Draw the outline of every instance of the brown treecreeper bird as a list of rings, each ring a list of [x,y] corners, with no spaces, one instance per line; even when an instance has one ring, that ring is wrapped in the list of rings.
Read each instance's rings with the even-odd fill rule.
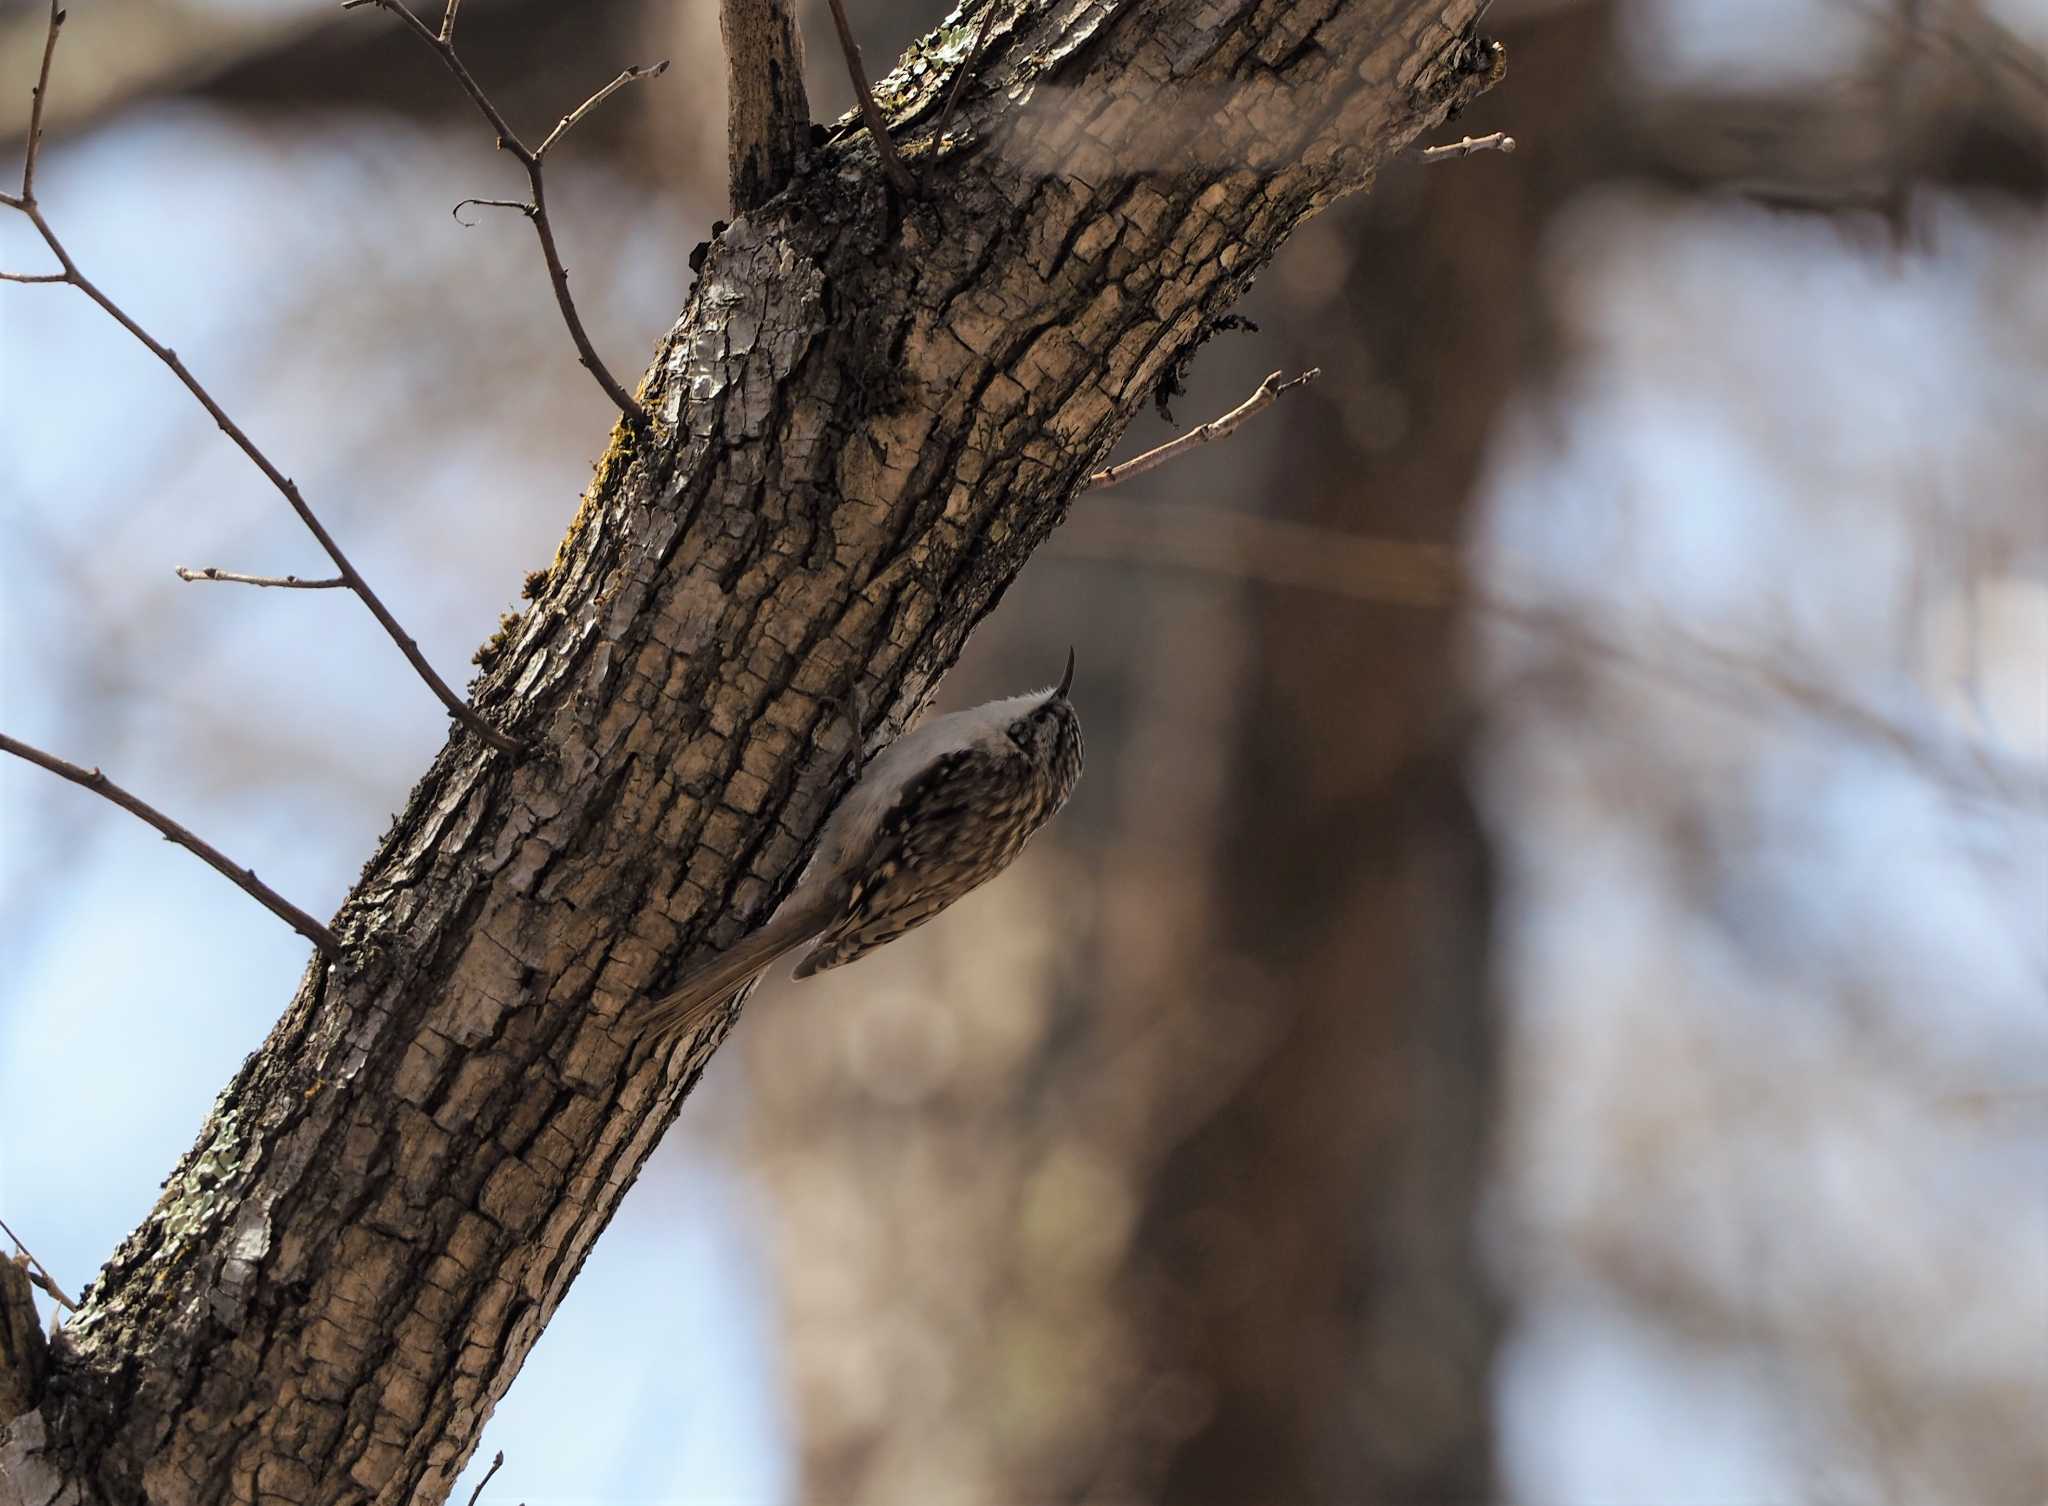
[[[1072,651],[1058,686],[929,719],[895,741],[873,760],[823,827],[818,850],[789,896],[762,927],[692,973],[673,991],[640,1007],[630,1021],[647,1040],[665,1040],[702,1027],[727,1002],[784,954],[801,949],[806,953],[793,971],[798,979],[852,961],[921,924],[1007,867],[1031,836],[1065,804],[1082,770],[1083,744],[1078,718],[1069,700],[1075,660]]]

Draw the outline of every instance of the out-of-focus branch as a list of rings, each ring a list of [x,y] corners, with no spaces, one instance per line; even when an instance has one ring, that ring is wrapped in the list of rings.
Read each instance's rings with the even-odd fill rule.
[[[328,929],[259,880],[252,870],[236,864],[194,833],[105,777],[100,769],[82,767],[0,733],[0,749],[85,788],[121,807],[159,831],[164,837],[198,856],[302,934],[330,959],[340,955],[340,940]]]
[[[4,1233],[32,1269],[29,1273],[31,1281],[65,1309],[75,1311],[78,1304],[65,1293],[45,1266],[6,1223],[4,1219],[0,1219],[0,1233]]]
[[[1056,553],[1081,558],[1100,558],[1242,579],[1276,587],[1312,590],[1372,603],[1429,608],[1447,607],[1457,598],[1460,578],[1455,554],[1439,546],[1366,537],[1309,525],[1196,505],[1129,503],[1079,511],[1046,547]]]
[[[437,33],[401,0],[344,0],[343,9],[373,6],[390,12],[434,51],[496,133],[498,147],[511,153],[526,172],[531,196],[529,203],[516,205],[534,226],[560,312],[583,365],[631,425],[645,431],[652,423],[642,404],[613,377],[589,339],[569,289],[567,270],[560,260],[545,199],[543,157],[549,148],[592,109],[626,84],[661,75],[668,63],[628,68],[564,117],[537,150],[528,148],[464,65],[452,41],[456,5],[452,4],[444,14],[442,29]]]
[[[1283,382],[1279,371],[1271,373],[1245,402],[1216,419],[1203,424],[1185,434],[1130,459],[1091,474],[1085,482],[1084,491],[1112,487],[1180,457],[1194,448],[1228,436],[1246,420],[1273,404],[1280,395],[1314,381],[1320,374],[1320,368],[1311,368],[1294,378]]]
[[[1132,504],[1080,513],[1048,545],[1058,553],[1183,569],[1387,605],[1443,609],[1457,605],[1559,643],[1579,654],[1752,714],[1762,704],[1786,706],[1887,751],[1931,779],[1965,795],[2048,812],[2048,780],[2037,770],[2009,764],[1981,746],[1961,748],[1910,727],[1835,686],[1785,666],[1779,657],[1718,644],[1670,624],[1643,623],[1621,632],[1598,629],[1568,607],[1547,604],[1471,580],[1453,552],[1440,547],[1352,535],[1312,525],[1181,504]]]
[[[216,567],[182,567],[176,567],[175,574],[182,580],[188,582],[213,582],[245,584],[250,586],[310,590],[346,588],[350,583],[343,577],[307,579],[291,575],[276,577],[250,575],[222,570]]]
[[[887,122],[872,94],[858,47],[851,30],[842,0],[828,0],[841,47],[867,130],[875,141],[885,175],[898,192],[908,197],[915,193],[915,181],[901,160],[888,133]]]
[[[39,153],[42,109],[55,45],[65,16],[59,0],[51,0],[49,28],[32,110],[20,196],[0,194],[0,203],[27,216],[61,267],[61,273],[8,277],[15,281],[61,282],[76,287],[170,369],[219,427],[279,491],[338,568],[342,576],[448,710],[488,744],[504,752],[518,752],[520,744],[488,723],[448,686],[353,565],[310,508],[294,482],[283,474],[238,426],[172,350],[154,338],[82,273],[39,208],[33,193],[34,175]]]
[[[729,101],[728,128],[729,198],[733,213],[743,214],[771,198],[789,183],[808,144],[809,106],[803,77],[804,47],[793,0],[721,0],[720,25],[726,56]]]
[[[1481,137],[1466,136],[1458,142],[1425,148],[1419,152],[1423,160],[1430,163],[1456,159],[1484,151],[1496,151],[1506,155],[1516,151],[1518,143],[1514,137],[1504,132],[1495,132]]]

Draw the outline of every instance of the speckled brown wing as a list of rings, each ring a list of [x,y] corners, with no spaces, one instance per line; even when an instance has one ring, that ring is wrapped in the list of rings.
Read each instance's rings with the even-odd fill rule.
[[[868,859],[848,866],[859,875],[840,920],[830,924],[794,972],[799,978],[849,962],[918,926],[1005,868],[1030,836],[1057,808],[1046,783],[1022,752],[978,747],[946,753],[905,787],[897,804],[880,820]]]

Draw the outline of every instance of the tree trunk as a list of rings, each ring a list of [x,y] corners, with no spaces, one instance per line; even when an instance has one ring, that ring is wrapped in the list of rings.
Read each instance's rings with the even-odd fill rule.
[[[1494,860],[1472,794],[1473,704],[1463,615],[1263,589],[1249,633],[1261,660],[1231,836],[1230,908],[1218,931],[1266,976],[1288,980],[1266,1003],[1278,1040],[1153,1179],[1140,1248],[1172,1281],[1146,1335],[1154,1366],[1202,1377],[1215,1402],[1173,1462],[1162,1497],[1187,1506],[1262,1498],[1303,1503],[1469,1503],[1497,1498],[1491,1437],[1498,1306],[1480,1255],[1478,1225],[1496,1097],[1493,980]],[[1400,415],[1379,453],[1361,452],[1356,424],[1322,424],[1291,448],[1269,487],[1288,519],[1351,535],[1461,547],[1490,436],[1516,387],[1542,366],[1553,339],[1531,294],[1543,230],[1604,148],[1584,137],[1612,17],[1605,3],[1553,7],[1502,27],[1526,87],[1458,122],[1459,132],[1512,127],[1534,148],[1502,172],[1481,163],[1431,169],[1405,188],[1423,201],[1389,215],[1378,203],[1348,213],[1349,278],[1315,329],[1270,331],[1312,353],[1331,327],[1357,332],[1353,366],[1385,374],[1381,405]]]
[[[641,387],[661,433],[641,440],[619,428],[530,611],[488,651],[477,704],[531,749],[515,759],[452,735],[333,923],[349,946],[336,965],[314,964],[274,1033],[230,1083],[154,1209],[93,1283],[31,1410],[0,1434],[0,1502],[439,1501],[647,1155],[716,1047],[718,1033],[646,1059],[615,1026],[620,1010],[759,922],[786,888],[849,770],[834,708],[858,686],[893,731],[915,712],[1127,421],[1298,225],[1486,84],[1491,55],[1465,35],[1476,0],[1257,0],[1232,8],[1175,0],[1032,7],[999,25],[941,150],[909,128],[934,121],[958,41],[942,32],[878,90],[924,196],[904,203],[881,188],[873,143],[855,131],[826,142],[790,189],[722,234]]]

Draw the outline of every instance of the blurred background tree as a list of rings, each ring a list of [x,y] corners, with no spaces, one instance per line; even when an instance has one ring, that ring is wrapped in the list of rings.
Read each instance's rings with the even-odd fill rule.
[[[1007,879],[858,969],[760,994],[485,1436],[509,1455],[497,1489],[540,1499],[1453,1502],[2038,1501],[2048,1487],[2048,796],[2048,157],[2048,7],[2029,0],[1499,0],[1487,18],[1513,71],[1457,128],[1515,133],[1518,154],[1403,167],[1298,235],[1172,404],[1182,427],[1233,406],[1271,369],[1324,373],[1220,447],[1079,503],[948,682],[950,705],[1046,680],[1076,642],[1092,763],[1073,807]],[[101,3],[71,40],[42,190],[102,279],[204,365],[351,540],[437,664],[457,665],[556,545],[608,412],[566,351],[525,226],[444,211],[515,182],[430,56],[391,26],[310,3]],[[312,570],[291,522],[140,351],[74,295],[14,287],[0,300],[7,725],[117,770],[323,914],[444,732],[370,623],[343,601],[178,585],[174,563]],[[13,768],[0,772],[0,1208],[74,1287],[135,1220],[231,1066],[266,1029],[304,958],[295,937],[88,798]],[[566,145],[550,191],[586,322],[621,370],[667,324],[725,190],[723,84],[713,5],[469,0],[464,53],[517,123],[541,123],[628,61],[674,56],[670,80],[620,96]],[[940,18],[899,0],[854,3],[871,67]],[[806,12],[814,116],[850,105],[821,5]],[[0,81],[31,78],[41,7],[0,5]],[[1474,589],[1448,601],[1428,566],[1459,558]],[[0,265],[26,261],[24,227],[0,223]]]

